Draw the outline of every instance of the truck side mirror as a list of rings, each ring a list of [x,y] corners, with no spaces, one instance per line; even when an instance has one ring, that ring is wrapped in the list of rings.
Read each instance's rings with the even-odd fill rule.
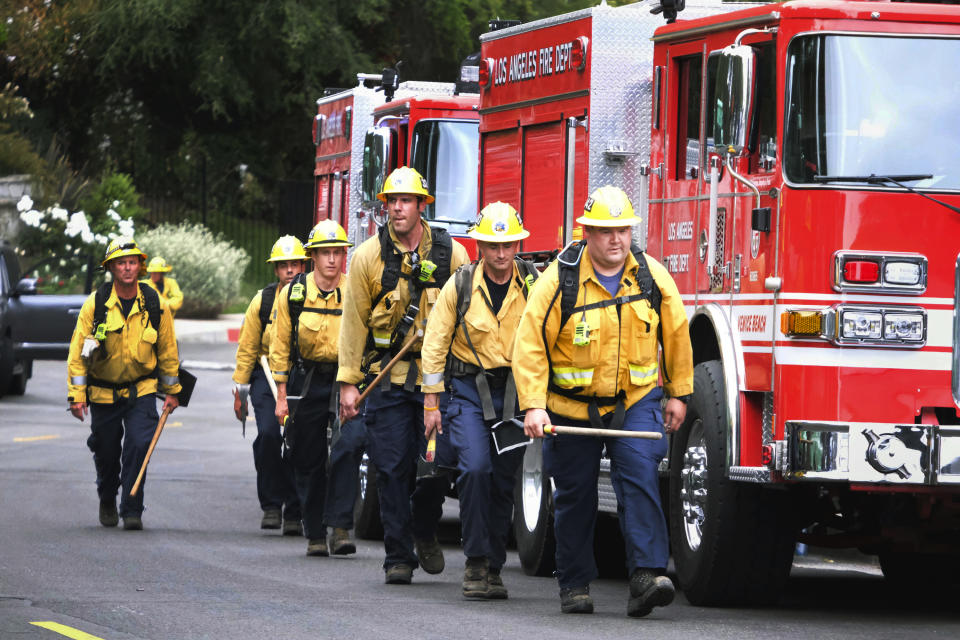
[[[736,155],[741,154],[747,146],[750,120],[754,99],[756,72],[756,57],[752,47],[741,45],[729,45],[721,51],[718,62],[715,93],[716,99],[715,118],[713,124],[714,143],[719,152],[731,152]]]
[[[22,278],[17,284],[14,291],[14,296],[27,295],[37,295],[36,278]]]
[[[392,138],[390,129],[374,127],[368,130],[365,137],[363,156],[361,180],[362,184],[362,199],[365,206],[377,204],[377,195],[385,182],[390,164]]]

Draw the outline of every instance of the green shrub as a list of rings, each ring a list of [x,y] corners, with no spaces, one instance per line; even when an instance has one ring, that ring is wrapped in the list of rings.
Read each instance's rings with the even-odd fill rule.
[[[184,295],[184,304],[177,317],[216,317],[226,305],[233,301],[239,293],[244,272],[250,260],[246,251],[233,245],[220,234],[215,234],[201,224],[184,222],[177,225],[164,224],[136,236],[139,246],[151,257],[163,257],[173,268],[169,275],[179,283]]]

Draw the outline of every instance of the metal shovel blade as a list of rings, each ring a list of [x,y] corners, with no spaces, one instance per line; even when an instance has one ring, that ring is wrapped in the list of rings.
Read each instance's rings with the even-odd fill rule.
[[[437,473],[436,448],[436,432],[435,430],[428,441],[425,456],[421,457],[417,460],[417,479],[436,477]]]
[[[517,417],[512,419],[496,423],[491,428],[493,438],[496,450],[498,454],[502,454],[508,451],[531,444],[534,440],[525,434],[523,428],[523,424]]]

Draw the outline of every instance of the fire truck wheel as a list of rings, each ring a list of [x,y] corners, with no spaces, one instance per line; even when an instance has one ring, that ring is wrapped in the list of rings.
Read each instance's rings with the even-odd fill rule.
[[[694,375],[694,395],[689,403],[685,423],[672,440],[670,479],[670,517],[671,545],[680,585],[690,603],[699,606],[746,604],[770,604],[777,600],[790,572],[798,528],[793,518],[788,493],[766,490],[759,485],[730,481],[725,474],[727,438],[725,388],[722,367],[720,361],[709,361],[696,365]]]
[[[916,588],[917,585],[945,587],[956,585],[960,580],[960,558],[945,555],[925,553],[895,552],[890,551],[879,553],[879,564],[884,576],[885,580],[895,587]],[[929,592],[922,589],[923,597],[929,597]]]
[[[542,457],[542,446],[538,443],[527,446],[515,486],[514,501],[514,530],[519,558],[526,575],[547,577],[553,574],[555,567],[555,541],[553,527],[553,514],[552,495],[550,479],[543,474]]]
[[[355,534],[359,539],[378,540],[383,540],[383,529],[380,517],[380,510],[376,479],[376,469],[370,461],[366,453],[364,453],[361,463],[358,476],[358,488],[354,511],[354,520]]]

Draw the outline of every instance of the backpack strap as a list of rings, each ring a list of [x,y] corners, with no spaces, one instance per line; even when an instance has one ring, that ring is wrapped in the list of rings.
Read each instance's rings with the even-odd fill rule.
[[[452,239],[447,230],[442,227],[431,227],[431,259],[437,267],[434,273],[435,283],[428,283],[422,288],[427,288],[431,286],[442,287],[451,275]]]
[[[288,293],[288,308],[291,325],[291,337],[290,342],[291,346],[290,359],[292,363],[299,363],[301,359],[298,337],[298,330],[299,318],[304,308],[304,303],[306,295],[306,274],[301,272],[295,276],[291,281]]]
[[[271,313],[277,292],[279,288],[279,282],[275,282],[261,289],[261,302],[259,312],[259,318],[261,326],[261,341],[266,329],[268,325],[272,323],[272,315]]]
[[[149,321],[154,330],[159,331],[160,318],[162,313],[162,309],[160,303],[159,293],[148,285],[140,281],[139,285],[140,291],[144,299]]]

